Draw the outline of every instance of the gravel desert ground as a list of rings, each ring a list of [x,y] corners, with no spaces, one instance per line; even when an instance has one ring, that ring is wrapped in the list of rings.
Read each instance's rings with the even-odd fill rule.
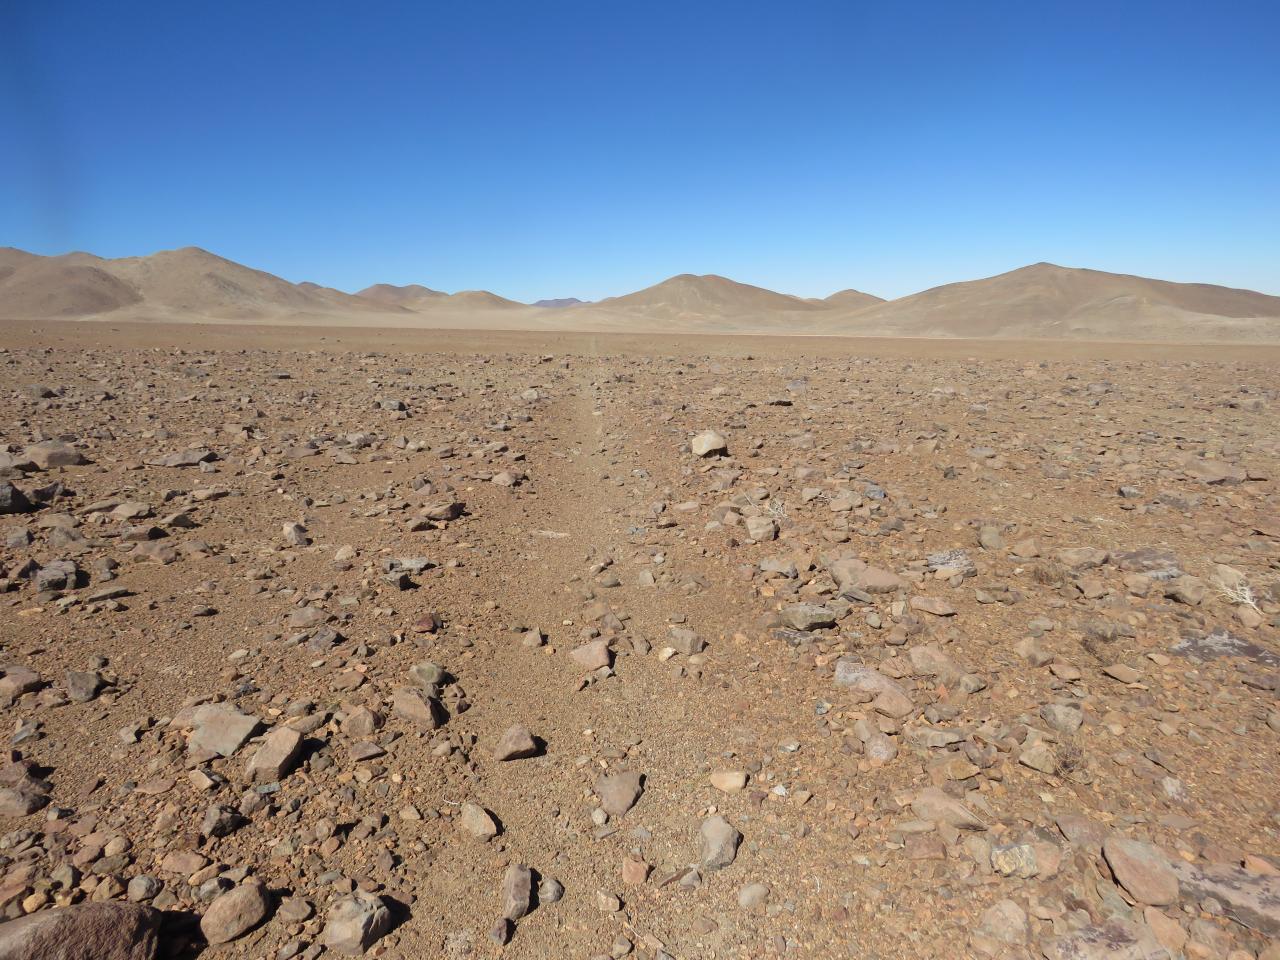
[[[974,958],[1273,960],[1280,956],[1280,433],[1280,348],[1223,345],[649,336],[136,323],[12,323],[0,339],[0,693],[10,746],[0,785],[0,902],[12,957],[59,933],[53,908],[80,903],[81,931],[112,957],[162,956],[460,958]]]

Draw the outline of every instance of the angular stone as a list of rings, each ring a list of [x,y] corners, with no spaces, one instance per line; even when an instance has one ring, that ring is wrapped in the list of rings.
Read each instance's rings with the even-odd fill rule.
[[[244,823],[245,819],[238,811],[226,806],[214,804],[207,808],[202,819],[200,831],[201,835],[208,838],[216,838],[230,835]]]
[[[837,622],[836,615],[827,607],[815,604],[802,603],[786,605],[780,613],[781,618],[786,625],[794,629],[804,631],[835,627]]]
[[[954,730],[921,725],[909,727],[906,731],[906,736],[911,742],[930,749],[937,749],[963,742],[964,738],[963,734]]]
[[[495,760],[506,761],[530,757],[537,754],[538,748],[535,740],[527,728],[521,725],[514,725],[505,731],[495,748],[494,752]]]
[[[1141,678],[1141,674],[1134,668],[1126,664],[1120,663],[1105,666],[1102,671],[1108,676],[1121,683],[1130,684],[1138,682]]]
[[[498,835],[499,829],[492,815],[482,807],[474,803],[467,802],[462,804],[458,820],[459,827],[471,836],[486,841]]]
[[[728,442],[721,434],[714,430],[706,430],[694,436],[690,443],[691,450],[694,455],[700,457],[707,457],[713,455],[725,455],[728,451]]]
[[[1021,944],[1026,942],[1028,937],[1028,918],[1026,912],[1014,900],[1004,899],[995,903],[982,914],[980,929],[988,935],[1004,943],[1013,944]]]
[[[912,647],[908,654],[915,675],[935,678],[945,685],[950,686],[957,684],[967,671],[951,657],[935,644],[930,643]]]
[[[326,923],[321,936],[321,941],[328,949],[346,956],[360,956],[390,929],[391,916],[381,897],[357,888],[353,893],[336,902],[327,914]]]
[[[1192,606],[1197,606],[1201,604],[1207,595],[1207,587],[1203,580],[1193,576],[1183,575],[1168,582],[1165,587],[1164,594],[1167,598],[1174,599],[1181,603]]]
[[[0,486],[0,515],[12,515],[33,511],[35,507],[22,491],[9,482],[2,482]]]
[[[411,666],[408,672],[411,679],[416,686],[426,691],[433,692],[445,683],[447,679],[447,674],[445,670],[436,664],[428,661],[424,661]]]
[[[84,671],[68,670],[66,676],[66,686],[69,699],[74,702],[83,703],[90,701],[96,697],[103,684],[102,677],[95,671]]]
[[[248,763],[246,773],[251,780],[258,782],[269,782],[279,780],[289,773],[296,765],[302,749],[303,735],[295,729],[277,726],[268,733]]]
[[[38,689],[42,682],[40,675],[27,667],[19,665],[9,665],[3,668],[6,674],[0,680],[0,707],[7,707],[24,694],[32,692]]]
[[[1108,562],[1110,555],[1108,551],[1090,547],[1060,548],[1057,553],[1057,559],[1065,566],[1076,571],[1100,567]]]
[[[1022,879],[1028,879],[1037,875],[1039,867],[1034,847],[1028,843],[994,846],[990,858],[992,869],[1003,876],[1015,876]]]
[[[32,785],[26,784],[21,784],[16,786],[0,788],[0,816],[14,818],[27,816],[45,807],[49,802],[49,797],[42,791]]]
[[[1047,744],[1040,742],[1026,747],[1019,752],[1018,759],[1019,763],[1030,768],[1049,775],[1055,774],[1058,768],[1057,757]]]
[[[828,571],[841,589],[855,589],[870,594],[892,593],[906,587],[906,582],[894,572],[885,569],[871,566],[858,559],[842,559],[834,561],[828,565]]]
[[[206,448],[188,448],[165,456],[150,462],[156,465],[174,468],[196,467],[202,463],[217,460],[217,454]]]
[[[935,616],[944,617],[955,616],[956,608],[945,600],[935,597],[915,596],[910,599],[910,609],[921,611]]]
[[[46,470],[51,468],[84,465],[90,462],[78,449],[66,442],[55,440],[47,440],[30,445],[24,450],[23,457],[37,466],[40,470]]]
[[[1249,477],[1245,468],[1219,460],[1194,459],[1184,467],[1184,472],[1190,478],[1210,485],[1225,484],[1236,484],[1244,482]]]
[[[577,647],[571,651],[571,655],[585,670],[592,671],[611,666],[612,656],[607,639],[600,638]]]
[[[1155,906],[1168,905],[1177,902],[1179,891],[1178,878],[1170,864],[1170,859],[1154,845],[1112,833],[1103,844],[1103,854],[1118,882],[1139,903]]]
[[[913,812],[920,818],[960,829],[978,831],[987,830],[987,825],[962,802],[936,787],[928,787],[921,791],[910,803]]]
[[[219,703],[204,705],[197,709],[193,718],[193,732],[188,742],[188,748],[190,752],[208,751],[216,753],[223,757],[231,757],[256,731],[261,723],[257,717],[245,714],[226,704]]]
[[[704,820],[700,828],[701,848],[700,861],[704,869],[711,871],[720,870],[732,864],[735,859],[743,835],[723,817],[718,815]]]
[[[528,914],[531,908],[532,886],[532,874],[530,868],[523,864],[512,864],[507,869],[502,884],[502,917],[512,921],[518,920]]]
[[[152,900],[163,889],[163,884],[156,878],[146,875],[137,875],[130,879],[126,889],[127,899],[131,902],[138,903]]]
[[[1070,735],[1079,730],[1083,722],[1083,714],[1080,708],[1073,704],[1060,704],[1045,704],[1040,711],[1040,716],[1051,729],[1057,732]]]
[[[914,702],[902,685],[873,668],[850,659],[842,659],[837,662],[834,677],[837,686],[847,687],[874,696],[872,704],[877,711],[895,719],[906,717],[914,711]]]
[[[1097,856],[1101,855],[1102,845],[1108,834],[1107,828],[1100,822],[1082,814],[1067,813],[1058,816],[1055,821],[1057,826],[1069,843],[1082,848]]]
[[[465,507],[464,502],[449,499],[437,501],[426,505],[419,510],[419,514],[428,520],[437,521],[449,521],[454,520],[461,516]]]
[[[610,774],[603,774],[597,780],[595,789],[601,800],[601,807],[611,816],[622,816],[638,801],[643,791],[644,774],[632,771],[626,771]]]
[[[702,652],[707,644],[694,631],[674,626],[669,628],[668,645],[679,653],[689,656]]]
[[[511,939],[514,933],[514,925],[512,921],[504,917],[497,920],[491,928],[488,935],[490,940],[497,945],[501,946],[507,944]]]
[[[445,721],[445,712],[440,702],[433,697],[426,696],[417,689],[399,688],[392,693],[392,711],[394,715],[413,724],[423,730],[435,730]]]
[[[778,535],[778,523],[770,517],[758,516],[751,516],[746,518],[745,525],[747,533],[750,539],[757,542],[767,542],[775,540]]]
[[[746,772],[738,770],[716,770],[711,773],[709,778],[712,786],[719,791],[726,793],[735,793],[740,791],[745,787],[748,778]]]

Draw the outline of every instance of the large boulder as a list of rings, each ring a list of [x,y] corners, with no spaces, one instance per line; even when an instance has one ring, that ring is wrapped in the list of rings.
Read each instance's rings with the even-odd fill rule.
[[[270,896],[263,884],[256,880],[250,880],[220,895],[213,900],[200,921],[201,930],[209,944],[221,944],[239,938],[264,920],[270,909]]]
[[[152,960],[156,956],[159,940],[158,930],[161,913],[143,905],[111,902],[91,902],[37,912],[0,924],[0,960]]]
[[[81,452],[69,443],[56,440],[47,440],[30,445],[25,449],[23,457],[42,470],[58,467],[85,465],[90,462]]]

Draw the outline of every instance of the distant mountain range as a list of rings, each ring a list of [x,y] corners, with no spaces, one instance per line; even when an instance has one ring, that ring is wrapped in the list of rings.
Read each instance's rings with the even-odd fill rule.
[[[546,308],[559,308],[568,307],[589,302],[573,297],[564,298],[543,299],[532,302],[532,306]]]
[[[501,329],[934,337],[1280,342],[1280,297],[1212,285],[1179,283],[1039,263],[993,277],[944,285],[890,301],[849,288],[824,299],[798,297],[712,275],[682,274],[635,292],[591,303],[570,297],[522,304],[486,291],[441,292],[421,285],[376,284],[353,294],[308,282],[294,283],[192,247],[140,257],[105,259],[81,252],[47,258],[13,248],[0,248],[0,320],[99,319]]]

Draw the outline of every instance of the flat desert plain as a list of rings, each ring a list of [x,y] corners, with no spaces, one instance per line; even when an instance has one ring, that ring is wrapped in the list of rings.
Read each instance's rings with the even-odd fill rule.
[[[823,958],[1274,959],[1280,955],[1280,486],[1280,347],[1116,343],[475,332],[115,322],[11,322],[0,336],[0,696],[10,749],[0,782],[0,911],[28,932],[60,904],[100,905],[113,957],[162,956],[461,958]]]

